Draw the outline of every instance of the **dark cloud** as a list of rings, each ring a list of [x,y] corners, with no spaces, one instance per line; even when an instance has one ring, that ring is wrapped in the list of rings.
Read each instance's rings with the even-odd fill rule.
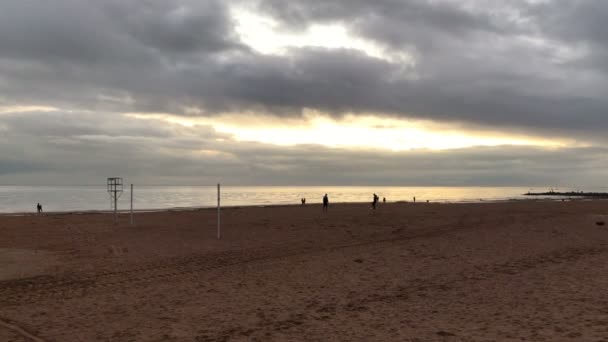
[[[0,97],[9,102],[54,104],[69,108],[124,110],[136,104],[138,108],[162,109],[160,104],[169,102],[186,86],[179,79],[182,73],[192,65],[202,66],[209,72],[219,65],[211,60],[217,55],[232,51],[248,51],[237,41],[228,11],[221,1],[212,0],[198,1],[101,1],[90,3],[74,0],[60,0],[52,3],[10,0],[3,2],[3,9],[0,13]],[[109,95],[116,98],[129,97],[134,101],[127,103],[113,102],[100,95]]]
[[[231,65],[222,68],[212,75],[213,82],[207,86],[207,80],[199,79],[200,87],[193,87],[194,90],[215,88],[213,95],[206,103],[210,108],[218,110],[237,110],[242,107],[257,106],[280,115],[297,113],[301,108],[316,108],[332,112],[372,110],[379,106],[374,102],[383,95],[378,93],[385,88],[391,76],[400,72],[397,67],[381,60],[370,58],[359,52],[347,50],[298,49],[292,58],[249,56],[233,60]],[[193,93],[192,98],[202,97],[206,93]]]
[[[385,44],[401,47],[413,47],[417,49],[431,49],[434,45],[446,43],[450,39],[469,39],[483,32],[495,33],[519,31],[521,27],[510,17],[505,15],[508,8],[498,2],[489,6],[485,3],[476,5],[475,11],[465,8],[466,2],[414,0],[380,0],[371,2],[363,0],[333,0],[325,1],[319,0],[301,1],[262,0],[257,2],[258,8],[265,13],[270,13],[283,24],[285,29],[295,28],[304,29],[311,23],[344,23],[353,28],[356,32]]]
[[[0,16],[0,93],[13,102],[56,104],[86,109],[166,111],[179,112],[184,105],[198,107],[209,113],[220,111],[262,110],[280,115],[300,115],[302,108],[314,108],[336,114],[365,111],[491,126],[500,125],[506,130],[541,131],[543,135],[567,130],[578,136],[608,128],[602,114],[608,104],[597,90],[607,85],[604,70],[594,69],[604,56],[598,48],[581,61],[563,56],[579,42],[588,42],[591,49],[604,43],[597,15],[606,9],[602,2],[558,1],[537,5],[521,1],[483,6],[472,1],[463,2],[414,0],[410,1],[258,1],[258,7],[291,29],[324,22],[336,22],[392,51],[409,54],[415,59],[412,66],[371,57],[360,51],[337,49],[293,48],[287,56],[264,56],[251,51],[238,40],[226,1],[101,1],[91,4],[78,1],[63,0],[51,3],[7,1]],[[127,102],[107,101],[112,97],[133,99]]]
[[[52,63],[74,65],[82,64],[92,67],[96,64],[133,63],[148,63],[161,60],[176,53],[199,52],[216,52],[239,47],[232,33],[231,20],[226,8],[217,0],[167,2],[158,0],[137,1],[131,0],[122,1],[114,0],[87,2],[76,0],[64,0],[52,2],[16,1],[9,0],[3,2],[3,10],[0,14],[0,57],[32,60],[47,64]]]
[[[542,32],[557,39],[568,41],[574,44],[588,43],[601,45],[605,47],[608,43],[608,39],[605,34],[604,25],[604,19],[608,12],[608,3],[600,0],[554,0],[549,2],[542,2],[529,6],[526,11],[527,15],[533,18]]]
[[[327,182],[371,182],[388,179],[395,183],[421,181],[456,184],[534,182],[544,176],[559,181],[564,174],[588,175],[592,161],[602,165],[601,150],[526,151],[512,148],[484,149],[434,154],[375,154],[301,147],[283,148],[231,142],[218,146],[213,130],[195,131],[127,118],[112,112],[146,111],[193,115],[182,108],[195,106],[202,113],[259,111],[280,117],[301,115],[304,109],[316,109],[337,116],[347,113],[378,113],[385,115],[458,123],[463,126],[554,137],[568,137],[603,145],[608,124],[606,99],[608,42],[602,25],[608,6],[601,0],[578,1],[556,0],[535,3],[523,0],[505,2],[401,0],[293,0],[219,1],[107,0],[90,2],[67,0],[49,2],[4,0],[0,14],[0,104],[53,105],[75,113],[18,114],[0,116],[0,138],[4,155],[12,157],[3,175],[20,169],[89,170],[99,173],[123,167],[126,172],[140,172],[152,167],[169,180],[204,173],[211,178],[230,170],[232,179],[307,183],[306,175],[328,174]],[[389,54],[411,56],[412,60],[381,59],[353,49],[290,48],[285,55],[262,55],[239,41],[229,6],[247,4],[276,19],[284,31],[299,32],[314,24],[339,23],[353,34],[372,42]],[[222,153],[205,152],[205,162],[193,152],[205,149]],[[350,159],[358,160],[357,169],[347,167]],[[95,161],[80,157],[104,156]],[[427,165],[418,171],[410,165]],[[376,171],[383,164],[387,173]],[[444,173],[452,168],[463,172]],[[27,152],[20,156],[18,147]]]
[[[117,15],[121,20],[126,32],[130,33],[134,39],[146,46],[155,48],[168,54],[175,53],[202,52],[219,52],[242,47],[235,42],[236,37],[232,34],[231,21],[228,17],[225,7],[216,2],[205,1],[196,3],[189,6],[173,2],[159,1],[153,7],[140,10],[136,7],[125,8],[122,3],[113,7],[109,15]]]
[[[262,0],[258,2],[261,9],[270,13],[286,27],[305,27],[314,23],[337,22],[344,23],[354,32],[390,49],[411,54],[416,60],[416,65],[401,80],[380,82],[359,82],[360,87],[371,90],[364,98],[355,93],[335,97],[335,102],[354,103],[356,108],[441,120],[461,121],[524,131],[539,131],[543,134],[562,133],[566,130],[579,137],[595,131],[596,136],[608,126],[604,118],[608,103],[598,91],[607,85],[606,72],[608,65],[598,65],[607,57],[603,47],[596,46],[606,42],[600,19],[608,7],[602,1],[553,1],[536,4],[524,1],[490,4],[477,1],[397,1],[393,0],[367,1],[289,1]],[[587,56],[576,56],[582,44],[587,51]],[[366,66],[350,70],[356,74]],[[341,110],[336,106],[327,110]],[[389,68],[384,75],[395,70]],[[340,87],[337,81],[333,86]]]

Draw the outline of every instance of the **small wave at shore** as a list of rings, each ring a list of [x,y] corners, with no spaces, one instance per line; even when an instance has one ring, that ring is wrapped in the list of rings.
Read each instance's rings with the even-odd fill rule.
[[[353,187],[339,186],[259,187],[233,187],[227,186],[222,188],[222,206],[258,206],[299,204],[301,198],[306,198],[308,204],[320,203],[323,195],[327,193],[332,203],[345,203],[370,202],[374,192],[389,202],[405,201],[413,202],[415,196],[417,202],[471,202],[525,199],[524,193],[536,190],[526,187],[385,187],[361,186]],[[35,211],[36,203],[41,203],[45,212],[61,212],[106,211],[110,210],[110,199],[104,186],[67,186],[63,187],[49,186],[0,186],[0,213],[30,213]],[[188,210],[213,207],[217,204],[216,188],[212,186],[136,186],[134,190],[134,208],[138,210]],[[119,201],[119,209],[124,210],[129,208],[130,193],[126,189]]]

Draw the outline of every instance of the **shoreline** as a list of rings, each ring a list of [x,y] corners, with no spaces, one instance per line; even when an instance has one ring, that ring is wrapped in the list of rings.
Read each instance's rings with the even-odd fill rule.
[[[542,198],[536,197],[526,197],[522,198],[496,199],[461,200],[457,201],[419,201],[415,202],[411,201],[397,201],[385,203],[385,205],[408,204],[452,204],[456,205],[463,204],[489,204],[519,202],[541,202],[580,201],[597,201],[606,200],[606,198],[589,198],[585,197],[573,198],[558,198],[546,197]],[[145,208],[132,210],[134,214],[168,212],[187,212],[213,210],[217,210],[217,206],[205,206],[203,207],[180,207],[158,208]],[[94,214],[113,214],[115,211],[98,209],[82,210],[67,210],[43,212],[40,216],[81,215]],[[265,208],[269,207],[273,208],[302,207],[302,204],[262,204],[240,205],[231,205],[221,206],[221,209],[236,209],[259,208]],[[0,217],[13,217],[38,216],[37,212],[0,212]],[[371,202],[336,202],[330,203],[330,207],[333,205],[359,205],[368,204]],[[130,214],[130,209],[122,209],[117,211],[119,215]],[[321,206],[323,203],[309,203],[304,207],[317,206]],[[383,203],[378,203],[381,209]]]

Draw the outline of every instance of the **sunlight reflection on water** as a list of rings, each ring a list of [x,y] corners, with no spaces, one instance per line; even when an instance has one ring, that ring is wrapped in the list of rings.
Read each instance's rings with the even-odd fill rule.
[[[411,201],[415,195],[417,201],[446,202],[517,199],[525,198],[521,195],[528,191],[546,191],[548,188],[508,187],[352,187],[321,186],[281,187],[277,186],[267,187],[222,187],[222,206],[286,204],[299,204],[302,197],[306,198],[308,204],[320,203],[323,194],[328,193],[331,202],[371,202],[372,193],[378,194],[381,200],[385,196],[388,202]],[[40,202],[46,211],[105,210],[110,209],[110,199],[105,187],[91,186],[64,186],[60,187],[50,186],[0,186],[0,212],[17,212],[34,211],[36,203]],[[217,197],[215,186],[136,186],[134,192],[134,208],[139,209],[152,209],[186,207],[211,207],[216,205]],[[125,185],[125,191],[119,201],[119,209],[128,209],[130,195]]]

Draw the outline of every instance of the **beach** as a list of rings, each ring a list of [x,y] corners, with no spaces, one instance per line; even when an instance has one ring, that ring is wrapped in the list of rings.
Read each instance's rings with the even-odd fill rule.
[[[222,239],[217,241],[217,212],[213,209],[161,211],[137,213],[132,227],[127,214],[120,214],[119,225],[114,225],[110,214],[99,213],[27,215],[23,216],[0,215],[0,341],[419,341],[608,341],[608,226],[596,224],[608,220],[608,201],[522,201],[448,204],[430,203],[386,203],[373,212],[368,204],[334,204],[323,214],[320,205],[225,208],[221,211]]]

